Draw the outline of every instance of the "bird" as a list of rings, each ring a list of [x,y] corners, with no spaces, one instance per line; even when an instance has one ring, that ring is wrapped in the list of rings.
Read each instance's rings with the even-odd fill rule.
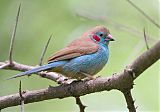
[[[48,59],[48,63],[43,65],[24,72],[22,72],[7,79],[11,79],[19,77],[24,76],[43,71],[50,71],[54,72],[59,73],[67,77],[69,77],[75,79],[82,79],[90,76],[94,76],[96,74],[100,71],[101,71],[108,61],[109,55],[109,42],[114,40],[108,29],[105,26],[99,25],[90,29],[83,34],[78,38],[74,40],[67,46],[60,50],[56,52],[50,57]]]

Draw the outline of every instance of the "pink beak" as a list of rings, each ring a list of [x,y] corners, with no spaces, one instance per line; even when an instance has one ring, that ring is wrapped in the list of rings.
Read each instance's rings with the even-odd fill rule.
[[[110,33],[108,36],[107,34],[106,40],[112,41],[116,41],[112,38],[112,35]]]

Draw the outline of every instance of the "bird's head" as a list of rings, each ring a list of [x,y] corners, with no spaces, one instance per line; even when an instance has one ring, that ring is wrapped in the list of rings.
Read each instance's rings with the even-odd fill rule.
[[[89,30],[90,37],[93,41],[97,43],[101,43],[107,45],[108,45],[110,41],[114,41],[114,39],[113,39],[111,34],[110,33],[108,29],[103,26],[97,26],[93,28],[94,29]]]

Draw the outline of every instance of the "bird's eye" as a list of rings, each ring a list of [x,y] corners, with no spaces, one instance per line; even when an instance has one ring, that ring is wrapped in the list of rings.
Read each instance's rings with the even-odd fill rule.
[[[104,34],[100,34],[100,37],[104,36],[102,35]]]

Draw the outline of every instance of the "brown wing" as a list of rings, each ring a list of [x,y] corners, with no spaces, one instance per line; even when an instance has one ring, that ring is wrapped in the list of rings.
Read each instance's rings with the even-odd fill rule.
[[[90,54],[96,52],[98,49],[98,45],[91,40],[89,39],[91,38],[81,38],[79,39],[78,39],[74,41],[73,42],[63,49],[57,52],[52,56],[48,59],[48,62],[58,61],[61,60],[72,59],[72,58],[87,54]]]

